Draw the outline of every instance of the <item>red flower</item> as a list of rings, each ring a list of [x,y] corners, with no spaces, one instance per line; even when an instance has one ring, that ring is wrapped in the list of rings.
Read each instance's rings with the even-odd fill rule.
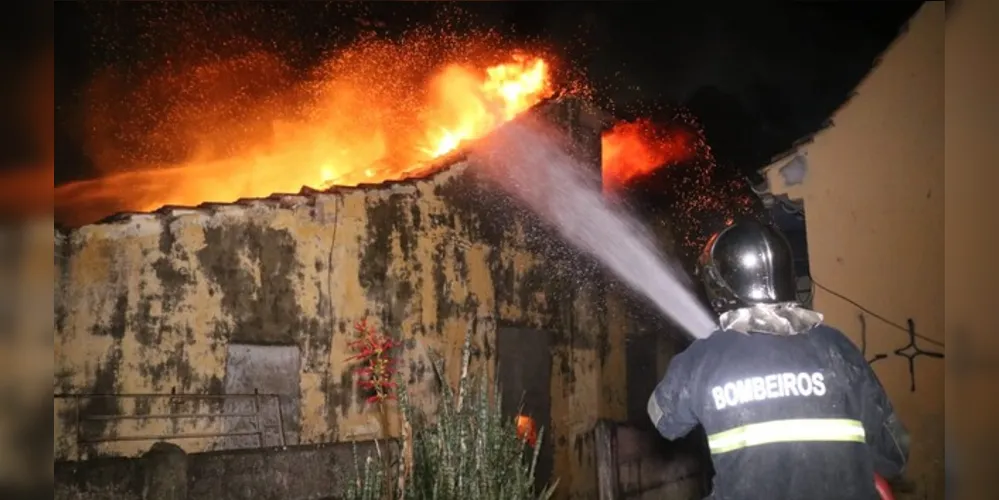
[[[361,378],[358,382],[359,387],[365,390],[375,392],[366,400],[370,403],[395,398],[394,391],[396,385],[392,378],[396,370],[393,365],[395,361],[388,353],[397,345],[392,339],[378,332],[367,324],[366,320],[359,320],[354,326],[359,338],[348,342],[348,347],[355,353],[346,359],[352,362],[359,362],[362,366],[354,371]]]

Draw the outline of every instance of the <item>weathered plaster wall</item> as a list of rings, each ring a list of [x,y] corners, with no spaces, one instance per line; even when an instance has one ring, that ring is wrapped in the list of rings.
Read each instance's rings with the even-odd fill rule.
[[[780,160],[766,171],[773,192],[804,200],[811,273],[816,282],[903,326],[912,317],[917,332],[939,342],[944,342],[943,277],[943,102],[944,2],[927,2],[913,18],[908,27],[856,90],[856,95],[833,116],[834,124],[796,152],[805,157],[808,168],[803,183],[787,186],[779,170],[792,159]],[[944,361],[930,357],[916,356],[914,374],[911,378],[907,359],[893,352],[909,344],[909,335],[817,286],[814,293],[814,307],[825,314],[827,322],[842,329],[861,347],[866,335],[866,356],[887,355],[872,364],[914,440],[908,476],[917,485],[913,498],[943,498]],[[917,345],[924,350],[943,352],[943,348],[917,339]]]
[[[425,180],[215,205],[131,215],[61,233],[57,238],[55,392],[73,393],[223,393],[228,343],[297,345],[301,353],[299,436],[301,444],[372,438],[383,434],[378,420],[355,393],[347,347],[354,321],[366,318],[405,341],[402,368],[415,401],[432,411],[436,389],[427,354],[438,351],[447,362],[452,383],[457,380],[458,356],[466,330],[474,329],[474,363],[482,363],[491,374],[497,325],[510,324],[552,331],[552,406],[555,471],[562,494],[591,495],[596,489],[591,432],[598,417],[624,413],[623,338],[629,323],[624,312],[605,303],[605,279],[595,265],[575,255],[532,218],[475,175],[474,166],[462,161]],[[56,400],[55,454],[64,460],[107,454],[134,456],[149,448],[149,441],[122,441],[77,450],[74,407],[65,400]],[[166,421],[124,421],[88,429],[90,433],[121,436],[177,431],[179,423]],[[577,107],[554,109],[574,125],[569,130],[585,157],[599,159],[599,133],[587,132]],[[129,401],[91,399],[81,409],[88,414],[165,413],[168,408],[124,407]],[[185,420],[185,432],[218,431],[218,421]],[[189,452],[213,449],[216,439],[177,441]]]

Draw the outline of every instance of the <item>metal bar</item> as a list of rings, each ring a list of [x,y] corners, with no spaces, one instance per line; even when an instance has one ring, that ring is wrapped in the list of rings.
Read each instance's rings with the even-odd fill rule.
[[[283,419],[283,411],[281,405],[281,401],[280,396],[273,396],[277,406],[277,415],[279,431],[280,439],[280,444],[282,447],[286,447],[286,439],[284,426]]]
[[[91,394],[54,394],[53,398],[145,398],[208,399],[249,398],[255,398],[259,396],[270,397],[280,396],[274,393],[259,393],[255,394],[251,393],[225,394],[182,394],[184,393],[172,394],[130,393],[116,394],[99,393]]]
[[[256,435],[258,439],[258,446],[263,447],[265,430],[261,420],[262,406],[260,400],[261,396],[274,399],[277,406],[278,429],[281,447],[288,443],[284,426],[280,395],[275,393],[262,393],[256,388],[253,393],[221,394],[177,394],[174,389],[169,394],[133,393],[112,394],[106,393],[72,393],[54,394],[54,399],[73,399],[76,424],[75,428],[77,458],[82,459],[85,444],[131,441],[151,441],[156,440],[218,438]],[[249,431],[239,431],[215,433],[170,434],[88,438],[83,431],[83,423],[90,421],[110,421],[133,420],[220,418],[225,419],[254,417],[256,429]],[[200,413],[179,413],[136,415],[84,415],[82,398],[96,399],[101,398],[128,399],[146,398],[153,399],[166,399],[173,404],[183,400],[203,400],[252,399],[254,408],[252,413]]]
[[[249,417],[254,416],[254,413],[221,413],[215,414],[193,413],[187,414],[159,414],[137,415],[98,415],[84,416],[82,420],[97,421],[132,420],[160,419],[183,418],[226,418]]]
[[[263,448],[263,429],[261,424],[260,415],[260,409],[259,396],[256,396],[253,401],[255,417],[255,425],[258,435],[258,447]],[[254,394],[257,395],[258,394],[258,390],[254,388]]]
[[[89,439],[82,442],[89,443],[113,442],[126,441],[142,441],[172,439],[190,439],[207,438],[230,437],[252,435],[258,434],[258,431],[243,431],[239,432],[217,433],[180,434],[176,435],[150,435],[124,436],[100,438]]]

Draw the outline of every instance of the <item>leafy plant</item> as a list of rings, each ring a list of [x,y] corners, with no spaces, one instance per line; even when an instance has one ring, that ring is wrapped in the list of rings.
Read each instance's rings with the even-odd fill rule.
[[[443,363],[438,356],[432,360],[436,375],[440,381],[442,401],[432,420],[417,414],[410,404],[405,389],[397,392],[406,430],[417,419],[421,421],[410,436],[403,436],[400,466],[393,469],[385,458],[389,452],[376,443],[377,453],[383,460],[366,457],[362,465],[355,448],[355,472],[357,480],[349,485],[345,498],[351,500],[411,499],[416,500],[464,500],[469,499],[496,500],[549,499],[557,486],[557,481],[539,492],[535,489],[535,472],[544,432],[542,428],[536,434],[520,432],[515,421],[503,415],[498,389],[491,391],[485,374],[470,376],[468,372],[471,335],[470,331],[466,336],[462,352],[461,376],[456,390],[448,384]]]
[[[389,428],[389,412],[385,402],[396,397],[396,388],[394,362],[390,352],[396,346],[391,338],[361,320],[354,324],[356,338],[347,345],[355,352],[347,361],[358,362],[361,366],[355,371],[360,377],[358,384],[360,389],[368,392],[366,403],[376,404],[382,429],[387,433]],[[384,497],[384,492],[391,489],[391,476],[386,472],[390,470],[390,457],[386,454],[382,454],[377,439],[375,443],[380,461],[376,465],[370,456],[365,459],[363,471],[357,461],[356,443],[354,450],[356,482],[352,484],[349,493],[349,498],[380,499]]]

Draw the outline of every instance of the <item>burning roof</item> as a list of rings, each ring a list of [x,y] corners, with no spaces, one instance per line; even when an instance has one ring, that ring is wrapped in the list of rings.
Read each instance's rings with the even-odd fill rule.
[[[109,71],[99,74],[85,94],[83,125],[85,150],[100,176],[58,186],[55,192],[56,219],[69,227],[91,223],[116,213],[141,213],[174,206],[192,207],[270,197],[274,193],[319,192],[335,186],[355,186],[424,177],[451,164],[462,147],[539,104],[565,94],[586,98],[590,87],[577,81],[555,83],[557,65],[551,56],[517,51],[505,52],[481,43],[446,42],[421,36],[400,42],[375,39],[362,41],[337,54],[307,77],[295,74],[286,63],[261,51],[197,64],[169,63],[143,80]],[[707,150],[698,131],[681,127],[661,129],[646,121],[617,124],[604,134],[602,164],[605,187],[615,190],[666,165],[685,162]]]
[[[445,174],[445,179],[461,173],[467,154],[464,144],[472,145],[476,141],[467,141],[421,165],[419,169],[411,169],[396,178],[378,182],[361,182],[343,185],[336,184],[321,188],[302,186],[297,191],[268,193],[262,196],[248,196],[225,202],[199,202],[188,204],[166,204],[151,210],[120,210],[92,222],[103,223],[131,222],[154,221],[163,216],[169,217],[190,214],[204,214],[238,212],[247,207],[293,207],[308,203],[318,195],[331,194],[345,190],[391,189],[411,186],[414,181],[423,180],[431,181],[440,174]],[[561,94],[542,100],[522,113],[541,117],[552,122],[556,122],[568,132],[574,127],[582,127],[598,134],[608,126],[608,116],[585,101],[570,95]],[[128,178],[131,174],[125,173],[120,178]]]
[[[70,224],[95,220],[110,212],[154,210],[163,205],[197,205],[205,201],[227,201],[279,192],[294,192],[304,186],[316,189],[421,177],[441,167],[438,160],[554,94],[549,64],[542,58],[514,52],[506,61],[480,68],[469,64],[453,63],[443,65],[418,92],[399,75],[414,71],[403,46],[383,43],[371,43],[346,51],[331,63],[327,74],[279,101],[245,102],[220,95],[215,102],[203,95],[229,91],[217,80],[252,80],[271,72],[274,62],[261,55],[189,69],[183,77],[196,83],[177,82],[177,76],[157,77],[134,91],[123,92],[112,78],[97,81],[90,92],[92,114],[86,118],[92,129],[110,133],[90,135],[91,156],[107,174],[96,179],[59,186],[56,192],[56,208]],[[166,86],[179,83],[182,95],[188,85],[199,95],[159,107],[167,109],[154,125],[127,130],[119,120],[122,106],[110,106],[112,96],[136,96],[139,114],[157,114],[143,107]],[[151,161],[169,154],[180,159]],[[107,167],[115,161],[123,163],[122,169]],[[256,94],[254,90],[240,89],[235,93]]]

